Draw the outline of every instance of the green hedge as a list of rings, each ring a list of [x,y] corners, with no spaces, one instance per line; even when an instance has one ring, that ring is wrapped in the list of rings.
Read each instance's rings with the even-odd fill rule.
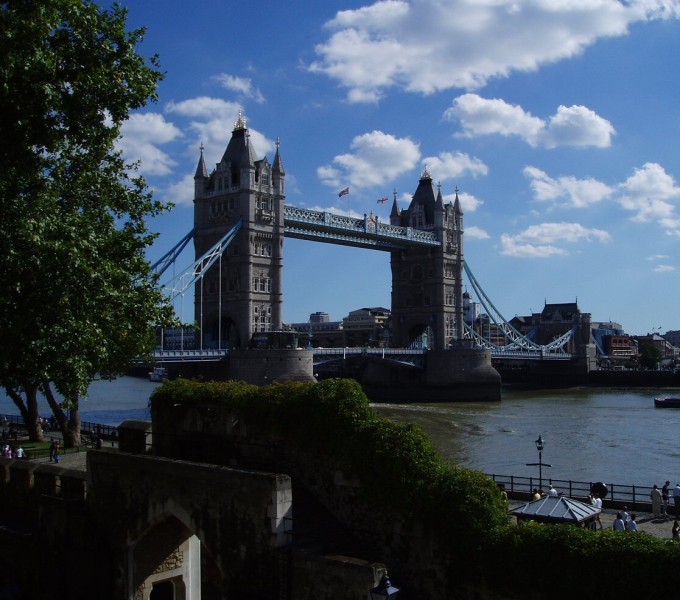
[[[273,435],[305,451],[322,453],[337,465],[360,478],[365,501],[387,508],[406,519],[415,514],[432,528],[443,547],[450,548],[453,565],[451,577],[461,584],[483,580],[492,597],[532,599],[544,596],[608,599],[645,598],[655,596],[673,597],[680,588],[680,544],[658,539],[643,533],[631,534],[610,531],[594,532],[570,525],[509,524],[507,508],[493,482],[484,474],[444,463],[419,426],[392,422],[375,413],[357,381],[336,378],[315,384],[296,382],[259,387],[238,382],[199,382],[180,379],[163,384],[152,394],[151,403],[211,404],[239,411],[251,429],[257,423],[258,435]]]
[[[507,524],[507,508],[501,498],[496,485],[481,473],[448,465],[433,448],[428,437],[418,426],[388,421],[372,409],[361,387],[356,381],[347,379],[329,379],[319,383],[293,382],[259,387],[237,382],[201,382],[178,379],[159,386],[152,396],[151,402],[214,404],[238,410],[250,428],[257,424],[258,435],[270,435],[286,439],[287,443],[311,452],[322,452],[338,466],[360,477],[365,501],[391,508],[406,519],[416,514],[447,539],[453,534],[462,546],[468,540],[479,546],[481,539],[496,527]]]

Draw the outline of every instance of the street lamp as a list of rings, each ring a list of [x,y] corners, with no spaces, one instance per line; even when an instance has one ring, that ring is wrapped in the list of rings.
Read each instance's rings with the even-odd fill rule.
[[[380,581],[377,586],[371,589],[369,593],[372,600],[395,599],[400,592],[400,589],[392,585],[387,573],[382,575],[382,576]]]
[[[540,434],[537,440],[535,440],[535,444],[539,454],[539,463],[526,463],[527,466],[539,466],[539,490],[543,489],[542,488],[542,466],[551,467],[551,464],[543,463],[542,460],[542,452],[544,448],[545,443]]]

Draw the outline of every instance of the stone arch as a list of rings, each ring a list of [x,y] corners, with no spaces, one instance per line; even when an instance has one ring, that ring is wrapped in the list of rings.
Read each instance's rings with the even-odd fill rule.
[[[187,512],[171,499],[164,503],[165,512],[155,515],[151,515],[150,524],[131,546],[129,561],[131,568],[129,572],[131,596],[138,600],[198,600],[204,598],[217,598],[222,582],[221,571],[211,552],[202,542],[200,536],[204,533],[193,524]],[[149,508],[158,507],[152,504]]]
[[[432,327],[428,324],[424,323],[417,323],[410,328],[408,337],[410,346],[426,349],[427,348],[433,348],[434,334]]]
[[[219,318],[215,318],[210,329],[211,341],[211,345],[217,348],[220,344],[223,348],[232,349],[240,346],[240,337],[237,326],[233,319],[227,316],[223,316],[221,320]]]

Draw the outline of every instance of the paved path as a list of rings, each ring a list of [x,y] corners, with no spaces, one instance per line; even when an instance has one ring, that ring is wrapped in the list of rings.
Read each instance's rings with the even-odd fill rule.
[[[662,518],[656,518],[650,513],[636,512],[637,517],[638,531],[647,533],[656,537],[667,539],[672,539],[672,527],[674,517]],[[618,510],[614,509],[603,509],[601,513],[601,521],[604,529],[611,529]],[[516,501],[510,501],[510,509],[512,510],[527,503],[526,502]]]

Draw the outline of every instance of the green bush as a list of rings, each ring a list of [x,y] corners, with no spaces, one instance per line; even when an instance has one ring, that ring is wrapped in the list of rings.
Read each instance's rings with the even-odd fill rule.
[[[455,536],[459,544],[473,543],[478,546],[490,530],[508,523],[507,509],[494,483],[481,473],[451,466],[445,463],[433,447],[427,435],[416,425],[392,422],[382,417],[372,409],[360,385],[355,381],[347,379],[331,379],[316,383],[292,382],[259,387],[239,382],[200,382],[180,379],[162,384],[152,395],[151,402],[218,405],[240,413],[251,431],[256,423],[258,436],[282,438],[299,449],[324,455],[337,466],[359,477],[365,502],[394,510],[406,520],[416,514],[445,540]]]

